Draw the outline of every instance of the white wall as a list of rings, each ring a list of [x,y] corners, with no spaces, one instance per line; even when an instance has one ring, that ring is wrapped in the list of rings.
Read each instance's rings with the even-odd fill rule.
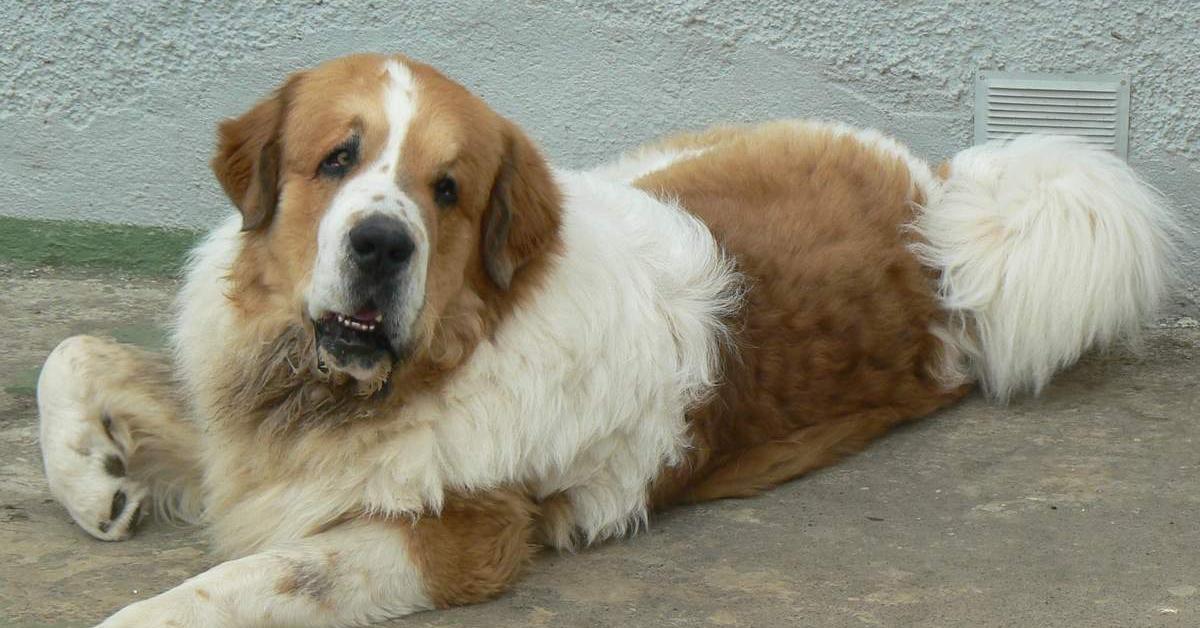
[[[445,70],[525,126],[559,164],[584,167],[663,131],[724,121],[803,116],[837,119],[891,131],[933,160],[947,156],[971,142],[972,79],[979,69],[1132,74],[1130,161],[1184,213],[1191,239],[1185,254],[1190,283],[1177,298],[1176,310],[1196,312],[1200,255],[1200,1],[1024,0],[1014,2],[858,1],[662,1],[460,2],[338,0],[303,6],[260,3],[86,2],[4,3],[0,11],[0,215],[195,227],[208,225],[231,209],[206,169],[216,120],[243,111],[290,71],[352,50],[402,51]]]

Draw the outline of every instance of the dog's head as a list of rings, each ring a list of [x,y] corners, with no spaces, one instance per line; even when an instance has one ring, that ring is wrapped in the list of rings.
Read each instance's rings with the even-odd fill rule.
[[[213,171],[243,216],[243,246],[231,272],[235,306],[248,316],[299,317],[312,328],[320,368],[361,381],[383,382],[395,366],[435,355],[462,355],[464,339],[525,282],[558,241],[559,196],[543,157],[521,131],[459,85],[429,67],[400,56],[361,55],[342,58],[292,76],[269,97],[241,116],[221,123]]]

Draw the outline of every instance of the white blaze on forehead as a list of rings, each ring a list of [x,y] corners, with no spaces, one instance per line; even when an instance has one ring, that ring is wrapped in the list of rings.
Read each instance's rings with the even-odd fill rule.
[[[387,141],[378,158],[366,172],[370,173],[372,169],[379,171],[386,167],[389,175],[395,177],[403,143],[416,111],[416,90],[414,78],[406,66],[394,60],[388,60],[385,65],[385,70],[388,77],[384,90],[384,104],[389,126]]]
[[[416,245],[410,265],[395,284],[399,292],[394,311],[383,312],[385,316],[406,327],[412,323],[423,304],[425,278],[429,255],[429,237],[419,206],[399,187],[399,171],[405,140],[417,108],[417,92],[415,78],[405,64],[389,59],[383,67],[385,78],[379,95],[388,128],[385,142],[372,162],[360,164],[342,185],[322,219],[318,229],[318,253],[308,294],[308,313],[315,318],[329,311],[348,313],[363,304],[351,302],[349,291],[353,268],[349,255],[348,233],[363,219],[372,215],[395,216],[406,226]]]

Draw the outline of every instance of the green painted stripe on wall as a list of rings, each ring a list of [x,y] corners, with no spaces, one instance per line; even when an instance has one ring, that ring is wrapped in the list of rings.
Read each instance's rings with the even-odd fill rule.
[[[145,276],[174,276],[180,270],[187,252],[197,241],[201,234],[186,230],[68,221],[47,221],[0,217],[0,261],[20,267],[50,266],[63,268],[118,271]]]

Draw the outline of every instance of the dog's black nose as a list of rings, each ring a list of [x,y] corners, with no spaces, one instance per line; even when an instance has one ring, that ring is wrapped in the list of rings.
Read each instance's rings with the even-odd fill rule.
[[[415,248],[415,244],[407,229],[397,218],[381,215],[374,215],[363,220],[350,230],[349,237],[352,260],[363,272],[381,276],[389,276],[395,274],[406,265]]]

